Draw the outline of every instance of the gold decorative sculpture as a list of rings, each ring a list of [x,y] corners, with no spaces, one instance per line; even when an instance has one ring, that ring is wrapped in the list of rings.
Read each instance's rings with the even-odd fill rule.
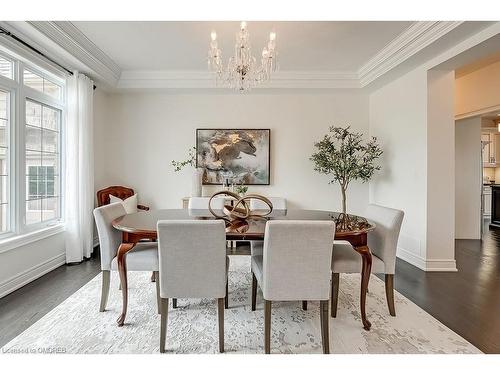
[[[209,210],[214,217],[228,221],[237,220],[244,220],[250,218],[260,218],[269,215],[273,210],[273,206],[270,200],[263,196],[255,194],[250,194],[242,197],[235,193],[228,191],[219,191],[212,195],[209,201]],[[211,204],[213,198],[221,195],[233,198],[235,202],[231,205],[224,205],[222,215],[217,213],[212,209]],[[252,212],[250,209],[250,199],[254,199],[262,201],[269,207],[264,213],[260,212]]]

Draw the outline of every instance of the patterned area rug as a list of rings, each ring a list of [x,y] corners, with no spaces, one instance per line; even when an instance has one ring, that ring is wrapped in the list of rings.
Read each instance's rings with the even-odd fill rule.
[[[112,274],[112,283],[107,311],[98,313],[101,279],[99,275],[29,328],[2,348],[1,353],[52,352],[79,353],[159,353],[159,333],[160,317],[157,313],[155,294],[155,284],[150,282],[148,273],[129,272],[129,311],[125,325],[120,328],[115,323],[121,307],[121,293],[118,289],[118,274]],[[360,275],[342,275],[337,318],[330,318],[330,344],[332,353],[480,353],[479,350],[407,299],[396,292],[395,299],[397,317],[391,317],[387,310],[383,282],[372,275],[367,300],[367,313],[372,325],[371,331],[367,332],[362,327],[359,310]],[[225,348],[227,353],[263,353],[263,313],[262,296],[259,291],[256,312],[250,310],[251,277],[249,256],[232,256],[229,277],[230,309],[225,311]],[[195,300],[179,299],[177,310],[170,308],[167,335],[167,350],[171,353],[218,353],[218,341],[216,304],[214,300]],[[319,303],[309,302],[308,311],[302,311],[300,302],[273,303],[271,353],[322,353],[319,316]]]

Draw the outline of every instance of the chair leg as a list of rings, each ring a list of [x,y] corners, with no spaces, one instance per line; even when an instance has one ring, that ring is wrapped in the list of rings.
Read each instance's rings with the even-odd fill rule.
[[[108,298],[109,294],[110,284],[110,271],[108,270],[103,270],[102,273],[102,287],[101,296],[100,307],[99,312],[104,312],[106,308]]]
[[[159,272],[157,271],[156,270],[153,274],[155,278],[156,281],[157,279],[156,286],[156,292],[157,302],[158,314],[162,313],[161,312],[161,305],[160,298],[161,300],[160,293],[160,289],[159,276]]]
[[[161,298],[161,316],[160,337],[160,351],[161,353],[165,353],[166,336],[167,331],[168,313],[168,298]]]
[[[252,273],[252,294],[251,299],[252,297],[251,304],[251,310],[254,311],[256,310],[256,304],[257,286],[257,280],[253,272]]]
[[[264,326],[264,340],[265,354],[270,354],[271,329],[271,309],[272,305],[271,301],[265,300],[264,301],[264,313],[265,317]]]
[[[218,318],[219,338],[219,352],[222,353],[224,352],[224,302],[225,298],[219,298],[218,301]]]
[[[340,283],[339,273],[332,273],[331,288],[331,317],[336,318],[337,314],[338,297],[339,291],[339,281]]]
[[[389,310],[391,316],[396,316],[394,300],[394,275],[392,274],[385,274],[385,287],[387,302]]]
[[[228,292],[228,276],[226,279],[226,288],[224,301],[224,305],[225,309],[228,309],[229,305]]]
[[[154,271],[151,276],[151,282],[155,282],[158,278],[157,279],[156,275]]]
[[[328,300],[322,300],[324,301],[320,301],[320,311],[321,331],[322,340],[323,354],[328,354],[330,353],[329,348],[329,328],[328,305]]]
[[[302,302],[302,309],[305,311],[307,311],[307,302],[308,301],[304,300]]]
[[[177,298],[172,298],[172,304],[173,308],[177,308]]]

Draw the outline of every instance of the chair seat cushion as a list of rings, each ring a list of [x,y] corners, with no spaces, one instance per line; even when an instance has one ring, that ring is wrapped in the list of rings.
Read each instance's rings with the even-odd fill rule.
[[[362,263],[361,255],[355,250],[349,242],[345,241],[334,241],[332,260],[332,273],[361,273]],[[372,253],[372,264],[371,273],[385,273],[385,267],[383,261]]]
[[[158,252],[158,248],[156,243],[138,243],[132,250],[127,253],[126,258],[126,262],[127,270],[132,271],[159,271]],[[118,270],[117,263],[117,256],[111,261],[111,270]]]
[[[261,284],[262,286],[263,274],[263,255],[256,255],[251,257],[251,269],[257,280],[260,286]]]

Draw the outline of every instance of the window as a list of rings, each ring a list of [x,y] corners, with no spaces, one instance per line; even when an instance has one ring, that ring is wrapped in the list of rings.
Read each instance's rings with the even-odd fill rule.
[[[58,223],[62,218],[61,212],[63,204],[61,171],[63,163],[61,158],[62,138],[64,130],[65,92],[65,75],[53,70],[48,66],[42,67],[32,64],[29,60],[6,49],[0,42],[0,238],[24,234]]]
[[[62,88],[58,85],[50,80],[30,71],[25,68],[23,77],[24,83],[27,86],[31,88],[44,93],[58,99],[61,95]]]
[[[9,181],[9,123],[10,93],[5,91],[0,91],[0,233],[6,233],[9,229]]]
[[[60,155],[59,151],[60,137],[60,127],[61,111],[31,100],[26,100],[25,150],[26,154],[25,160],[26,170],[26,225],[44,222],[59,217],[59,165]]]
[[[0,76],[3,76],[10,79],[13,79],[13,62],[1,56],[0,57]]]

